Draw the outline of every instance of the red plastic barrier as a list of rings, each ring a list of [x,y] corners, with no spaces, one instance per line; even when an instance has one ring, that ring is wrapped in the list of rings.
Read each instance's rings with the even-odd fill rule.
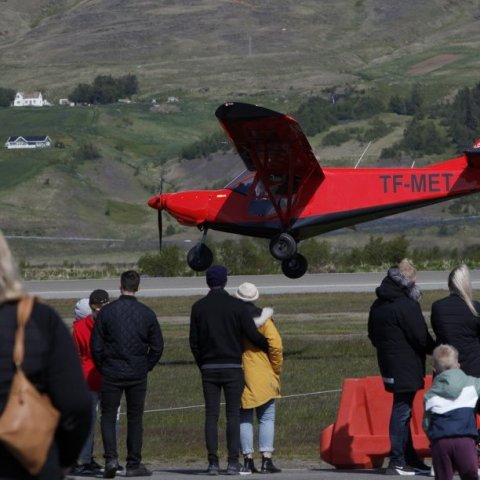
[[[336,422],[323,430],[320,435],[320,457],[326,462],[338,468],[346,469],[355,468],[378,468],[382,466],[384,459],[390,453],[389,424],[393,395],[385,392],[383,383],[380,376],[357,379],[345,379],[343,386],[340,404]],[[419,390],[414,400],[411,427],[414,446],[420,457],[430,457],[429,442],[422,428],[423,410],[423,394],[425,390]],[[432,379],[430,375],[425,380],[425,389],[430,388]]]

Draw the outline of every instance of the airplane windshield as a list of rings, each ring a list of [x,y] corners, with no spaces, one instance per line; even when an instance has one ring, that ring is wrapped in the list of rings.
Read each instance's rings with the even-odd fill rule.
[[[244,171],[233,180],[226,185],[224,188],[232,190],[243,195],[247,195],[250,188],[254,180],[254,176],[252,172]]]

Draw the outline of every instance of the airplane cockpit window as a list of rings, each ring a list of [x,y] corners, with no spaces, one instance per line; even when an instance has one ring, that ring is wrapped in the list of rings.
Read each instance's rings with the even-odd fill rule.
[[[254,178],[250,172],[243,172],[233,180],[226,185],[225,188],[234,191],[243,195],[247,195],[252,185]]]

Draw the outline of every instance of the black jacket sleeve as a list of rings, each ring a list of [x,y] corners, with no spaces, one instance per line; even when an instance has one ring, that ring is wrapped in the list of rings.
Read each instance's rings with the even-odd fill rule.
[[[155,316],[149,328],[148,340],[149,346],[147,357],[148,365],[148,370],[151,371],[159,361],[163,353],[164,347],[164,341],[161,328]]]
[[[101,310],[96,319],[94,327],[91,334],[90,342],[90,346],[92,358],[95,365],[98,371],[102,374],[102,361],[104,353],[104,337],[102,329],[102,325]]]
[[[91,406],[92,398],[84,380],[77,352],[70,334],[68,330],[62,321],[53,310],[50,311],[52,316],[49,327],[50,350],[47,362],[46,377],[46,390],[53,404],[61,413],[61,418],[56,433],[56,438],[59,451],[60,465],[67,468],[75,463],[89,432],[91,423]]]
[[[200,352],[199,343],[199,338],[197,322],[195,310],[195,306],[193,306],[191,312],[190,321],[189,338],[190,348],[193,356],[198,367],[200,366],[199,357],[199,350]]]
[[[268,354],[268,341],[258,330],[253,319],[246,308],[241,310],[241,323],[243,331],[246,337],[256,346]]]

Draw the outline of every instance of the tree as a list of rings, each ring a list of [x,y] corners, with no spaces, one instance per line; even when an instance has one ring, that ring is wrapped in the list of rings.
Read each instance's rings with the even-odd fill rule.
[[[389,103],[389,110],[393,112],[394,113],[401,115],[405,115],[407,110],[405,103],[405,99],[396,94],[391,97]]]
[[[68,97],[70,101],[77,103],[107,104],[116,102],[120,98],[126,96],[130,96],[138,92],[138,81],[136,75],[128,74],[119,78],[115,78],[110,75],[98,75],[94,80],[92,85],[82,83],[77,85]]]
[[[422,152],[426,154],[434,154],[443,152],[448,143],[448,139],[446,134],[442,133],[432,120],[420,120],[415,116],[405,130],[403,139],[401,143],[403,149],[412,152]]]
[[[88,104],[93,103],[93,86],[86,84],[82,83],[78,84],[68,97],[71,102],[83,104]]]
[[[12,89],[6,88],[1,88],[0,86],[0,107],[6,107],[10,106],[13,101],[15,97],[16,92]]]
[[[118,79],[123,95],[124,96],[129,97],[137,93],[139,89],[138,78],[132,74],[128,74]]]
[[[93,86],[93,103],[103,104],[107,104],[116,102],[121,96],[121,89],[118,81],[114,79],[111,75],[99,75],[94,79]]]

